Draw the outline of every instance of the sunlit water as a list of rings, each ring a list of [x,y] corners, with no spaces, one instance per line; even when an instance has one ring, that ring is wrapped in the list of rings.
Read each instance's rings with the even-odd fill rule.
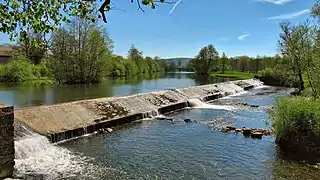
[[[156,75],[144,77],[134,76],[128,79],[120,78],[105,80],[98,84],[63,85],[57,86],[42,86],[26,85],[16,85],[0,84],[0,99],[2,104],[6,104],[13,105],[17,108],[47,104],[54,104],[58,103],[78,100],[98,98],[102,97],[121,96],[154,91],[169,89],[182,88],[213,83],[234,80],[229,78],[216,78],[196,76],[194,74],[170,73],[171,74]]]
[[[285,158],[276,148],[273,136],[265,136],[260,140],[243,137],[241,134],[225,133],[220,132],[221,127],[227,125],[233,125],[237,127],[245,127],[270,128],[270,122],[267,111],[272,105],[275,98],[287,94],[289,90],[283,89],[267,95],[259,95],[255,93],[270,91],[262,88],[243,93],[213,101],[208,104],[195,99],[190,101],[193,107],[163,115],[175,121],[158,120],[156,118],[116,127],[112,133],[88,136],[57,144],[50,144],[47,139],[18,125],[19,131],[15,138],[16,157],[15,173],[14,178],[31,179],[77,179],[81,180],[100,179],[204,179],[319,179],[320,171],[317,167],[298,163]],[[124,88],[111,95],[118,95],[129,94],[137,91],[146,92],[155,90],[171,88],[180,81],[185,82],[177,86],[184,87],[202,84],[207,82],[199,82],[187,76],[181,78],[167,77],[162,79],[142,81],[134,85],[114,85],[111,89]],[[47,96],[52,99],[59,97],[49,102],[67,101],[77,99],[82,94],[91,94],[82,98],[90,98],[103,95],[103,90],[99,90],[89,93],[89,89],[83,88],[78,95],[63,98],[56,96]],[[191,119],[194,123],[184,123],[185,118]],[[245,103],[252,105],[260,105],[257,108],[243,105]],[[11,101],[13,105],[18,101]],[[46,103],[43,98],[41,103]],[[22,102],[21,106],[26,106]]]

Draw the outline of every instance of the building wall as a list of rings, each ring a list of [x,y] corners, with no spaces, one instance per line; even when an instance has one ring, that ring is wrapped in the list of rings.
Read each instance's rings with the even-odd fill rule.
[[[7,64],[9,60],[10,56],[0,56],[0,64]]]

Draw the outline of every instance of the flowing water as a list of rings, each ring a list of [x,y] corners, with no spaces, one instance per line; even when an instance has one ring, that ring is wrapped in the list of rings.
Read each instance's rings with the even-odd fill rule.
[[[92,135],[57,144],[50,144],[46,138],[33,132],[18,124],[14,126],[17,131],[15,138],[16,157],[15,178],[32,179],[138,179],[266,179],[319,179],[320,171],[317,166],[298,163],[289,159],[282,155],[275,145],[273,136],[264,136],[261,140],[244,137],[240,134],[226,133],[219,132],[221,127],[227,125],[233,125],[237,127],[243,127],[270,128],[270,122],[267,112],[271,107],[275,98],[290,93],[288,89],[271,89],[268,87],[264,87],[241,93],[205,103],[197,99],[191,99],[190,103],[193,107],[162,115],[174,121],[161,120],[156,117],[151,119],[116,127],[112,133]],[[191,119],[194,123],[184,123],[185,118]],[[273,92],[262,95],[261,92],[269,92]],[[253,107],[249,105],[257,105],[260,107]]]

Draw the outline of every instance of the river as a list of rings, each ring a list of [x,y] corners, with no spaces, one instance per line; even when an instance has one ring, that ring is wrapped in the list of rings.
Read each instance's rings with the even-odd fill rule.
[[[222,126],[230,124],[238,127],[247,126],[245,127],[270,128],[271,123],[268,117],[267,109],[271,107],[275,98],[289,93],[289,89],[280,89],[274,90],[270,93],[261,94],[261,92],[270,92],[270,88],[261,88],[233,96],[224,98],[205,104],[200,104],[196,107],[165,114],[166,117],[174,118],[174,121],[168,121],[155,119],[141,121],[116,127],[112,133],[87,136],[54,145],[50,144],[44,137],[34,134],[29,138],[17,141],[15,147],[28,153],[19,156],[16,160],[15,176],[27,179],[150,179],[236,179],[242,180],[255,179],[319,179],[320,173],[318,167],[296,162],[282,155],[275,145],[273,136],[264,136],[261,140],[257,139],[245,138],[242,134],[224,133],[219,130]],[[221,81],[224,79],[194,79],[190,74],[169,74],[158,79],[148,80],[142,80],[133,84],[114,81],[107,81],[98,85],[81,86],[49,87],[42,89],[28,91],[28,99],[22,102],[13,97],[6,102],[22,107],[45,103],[52,103],[106,96],[117,96],[165,89],[186,87]],[[0,92],[1,97],[5,97],[9,94],[21,97],[23,93],[9,88]],[[260,107],[254,107],[239,105],[239,103],[246,103]],[[184,123],[185,118],[192,119],[195,123]],[[32,97],[37,97],[37,101],[33,101]]]
[[[105,80],[98,84],[63,85],[57,86],[37,86],[25,84],[26,85],[16,85],[0,84],[0,99],[2,104],[14,105],[17,108],[47,104],[54,104],[64,102],[86,99],[90,99],[103,97],[120,96],[129,95],[144,92],[149,92],[166,89],[171,89],[188,87],[207,84],[233,80],[226,78],[196,77],[191,73],[169,73],[167,74],[155,74],[151,76],[145,76],[143,77],[137,76],[129,78],[118,78]]]

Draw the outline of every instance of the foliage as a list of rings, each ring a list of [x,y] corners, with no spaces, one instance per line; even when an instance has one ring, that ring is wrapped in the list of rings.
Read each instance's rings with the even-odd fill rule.
[[[227,57],[224,52],[223,53],[219,61],[220,68],[219,68],[221,71],[223,75],[228,68],[228,65],[229,61]]]
[[[1,65],[0,68],[0,81],[4,82],[17,83],[24,83],[29,81],[42,80],[42,84],[52,84],[55,82],[50,78],[50,74],[47,68],[44,64],[34,65],[31,63],[29,61],[25,56],[20,54],[16,54],[6,65]]]
[[[24,53],[29,60],[34,64],[40,64],[46,53],[46,48],[47,46],[45,38],[45,34],[39,34],[41,33],[36,34],[31,31],[30,31],[28,32],[27,33],[27,39],[20,39],[18,42],[21,48],[20,49],[21,53]]]
[[[76,17],[93,21],[97,21],[97,17],[101,17],[104,22],[107,22],[105,12],[111,10],[111,0],[52,0],[48,1],[36,0],[2,0],[0,3],[0,32],[9,34],[12,40],[15,37],[19,37],[23,40],[28,40],[27,33],[31,28],[36,33],[47,33],[58,30],[57,27],[60,27],[63,23],[68,22],[73,18]],[[138,7],[142,10],[140,3],[147,6],[150,5],[154,9],[156,5],[156,1],[152,0],[136,0]],[[159,3],[166,3],[165,0],[160,0]],[[101,4],[98,9],[97,4]],[[95,15],[99,12],[99,16]],[[133,0],[129,2],[134,2]]]
[[[110,46],[110,39],[103,29],[99,28],[96,24],[90,23],[88,21],[76,20],[65,28],[61,28],[58,32],[53,35],[52,44],[50,48],[52,52],[52,60],[48,62],[49,68],[51,70],[54,77],[59,83],[86,83],[99,82],[104,75],[104,66],[111,55],[110,54],[112,50],[108,49]]]
[[[320,136],[320,99],[314,99],[303,97],[288,97],[282,98],[277,100],[274,106],[274,109],[270,111],[270,116],[274,123],[274,127],[276,134],[278,138],[285,137],[293,135],[299,135],[300,133],[304,133],[309,131],[319,136]]]
[[[297,78],[297,77],[292,75],[292,72],[288,71],[284,71],[279,68],[266,68],[261,72],[261,76],[260,79],[267,85],[279,86],[292,87],[299,87],[299,82]]]
[[[227,71],[224,73],[211,73],[211,76],[220,77],[230,78],[241,79],[250,79],[254,78],[255,74],[247,72],[231,71]]]
[[[196,73],[205,75],[209,75],[214,68],[214,66],[217,66],[218,56],[219,58],[218,53],[217,51],[212,44],[209,44],[208,46],[201,48],[198,55],[196,56],[194,60],[191,61],[192,65],[195,69]]]
[[[316,19],[317,17],[319,21],[320,19],[319,20],[320,16],[320,0],[317,0],[317,1],[314,5],[312,9],[312,14]]]

